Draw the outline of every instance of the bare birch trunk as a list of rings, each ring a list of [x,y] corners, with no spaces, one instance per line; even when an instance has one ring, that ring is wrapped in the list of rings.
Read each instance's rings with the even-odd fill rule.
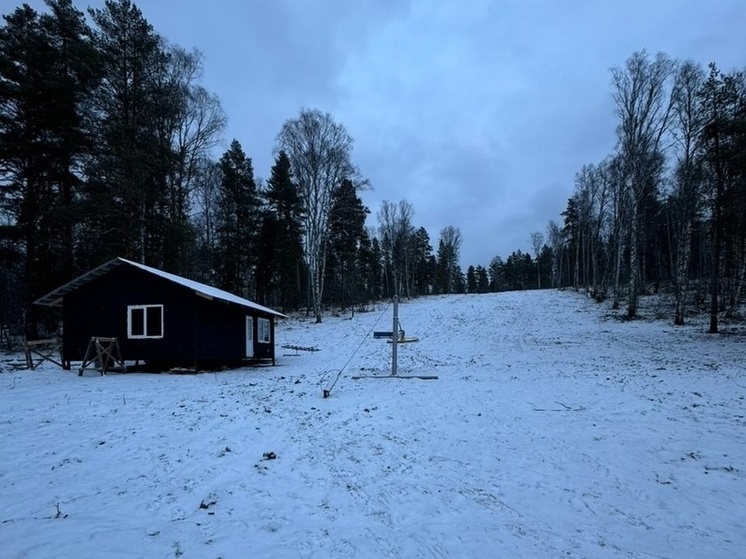
[[[738,269],[736,281],[736,285],[732,302],[726,313],[726,318],[733,318],[739,307],[739,302],[745,281],[746,281],[746,258],[745,260],[741,254],[741,260],[738,266]]]
[[[681,234],[677,243],[677,260],[676,275],[675,298],[675,312],[674,325],[683,325],[685,321],[685,315],[686,293],[688,285],[688,273],[690,260],[692,227],[691,220],[689,219],[682,229]]]
[[[620,307],[620,280],[623,251],[623,244],[621,241],[621,235],[617,235],[614,277],[614,299],[612,307],[615,310]]]
[[[633,318],[637,315],[639,280],[639,259],[638,250],[639,224],[638,207],[633,199],[630,209],[630,270],[627,316],[629,318]]]
[[[577,292],[579,286],[579,278],[580,272],[579,274],[580,253],[581,239],[577,239],[576,244],[574,273],[573,286]]]

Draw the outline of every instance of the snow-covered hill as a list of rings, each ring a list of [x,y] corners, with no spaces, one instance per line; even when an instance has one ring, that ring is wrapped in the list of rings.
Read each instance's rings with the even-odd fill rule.
[[[390,330],[392,308],[384,304],[350,318],[328,316],[320,326],[299,318],[278,325],[278,344],[319,347],[315,353],[279,349],[278,366],[191,375],[137,374],[80,377],[53,367],[0,374],[0,557],[282,558],[483,557],[591,558],[644,557],[734,558],[746,550],[746,336],[738,334],[707,335],[703,323],[676,328],[661,320],[619,321],[608,309],[574,293],[547,291],[486,295],[432,297],[400,304],[399,315],[407,334],[421,341],[398,346],[400,375],[437,375],[437,380],[359,378],[389,374],[391,345],[370,335],[373,330]],[[321,395],[340,374],[328,399]],[[654,315],[643,298],[642,315]]]

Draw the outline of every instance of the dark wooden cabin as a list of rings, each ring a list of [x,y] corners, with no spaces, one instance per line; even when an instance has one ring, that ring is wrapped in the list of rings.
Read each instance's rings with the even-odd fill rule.
[[[83,360],[92,337],[117,337],[123,360],[145,362],[151,369],[161,370],[177,366],[212,367],[251,361],[275,361],[275,318],[285,316],[278,312],[227,292],[163,271],[121,258],[116,258],[58,288],[37,300],[35,304],[51,307],[62,307],[63,333],[62,357],[65,362]]]

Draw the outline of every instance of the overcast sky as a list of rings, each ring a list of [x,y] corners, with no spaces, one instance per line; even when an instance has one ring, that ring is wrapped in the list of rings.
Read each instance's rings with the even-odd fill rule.
[[[235,137],[253,160],[257,177],[268,177],[276,136],[285,120],[296,117],[302,108],[316,108],[329,113],[355,138],[353,160],[373,187],[361,195],[371,212],[368,225],[374,225],[381,200],[407,200],[414,205],[414,225],[427,228],[435,250],[440,230],[449,224],[462,229],[461,265],[487,265],[496,254],[504,258],[517,249],[531,253],[530,232],[545,232],[549,220],[559,221],[573,188],[574,175],[585,163],[597,163],[614,149],[616,124],[611,97],[610,67],[621,66],[635,50],[662,51],[675,58],[717,63],[725,72],[746,67],[746,2],[742,0],[217,0],[141,0],[136,3],[157,32],[173,43],[201,51],[205,58],[204,87],[218,95],[229,120],[220,154]],[[103,0],[73,0],[79,9],[103,6]],[[6,14],[22,2],[0,0]],[[43,0],[31,0],[30,6],[43,10]]]

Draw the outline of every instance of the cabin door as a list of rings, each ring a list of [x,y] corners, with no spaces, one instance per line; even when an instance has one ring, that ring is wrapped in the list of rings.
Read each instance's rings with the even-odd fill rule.
[[[254,357],[254,319],[250,316],[246,316],[246,357]]]

